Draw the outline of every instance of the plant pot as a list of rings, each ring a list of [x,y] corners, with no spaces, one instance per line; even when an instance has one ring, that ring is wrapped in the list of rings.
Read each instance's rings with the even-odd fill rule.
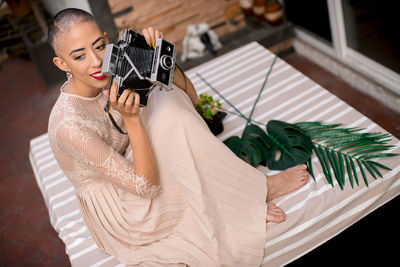
[[[218,112],[212,119],[208,120],[209,119],[204,119],[212,133],[215,135],[217,135],[223,132],[224,128],[223,129],[223,124],[222,120],[224,119],[227,114],[226,112],[218,111]]]

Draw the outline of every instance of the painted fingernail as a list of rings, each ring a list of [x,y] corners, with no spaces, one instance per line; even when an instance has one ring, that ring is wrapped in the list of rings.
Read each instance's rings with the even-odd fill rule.
[[[151,48],[152,46],[151,42],[148,42],[148,44]]]
[[[116,86],[116,82],[114,80],[113,84],[114,88]]]
[[[152,46],[155,50],[155,43],[153,43]]]

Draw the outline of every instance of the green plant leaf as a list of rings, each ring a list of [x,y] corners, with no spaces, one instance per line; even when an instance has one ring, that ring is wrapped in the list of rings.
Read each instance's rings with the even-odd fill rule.
[[[313,146],[310,137],[304,133],[305,132],[295,125],[276,120],[270,120],[266,126],[270,142],[270,147],[271,151],[268,158],[266,159],[268,168],[274,170],[283,170],[297,165],[306,163],[311,156]],[[276,159],[278,153],[280,153],[279,159]]]
[[[360,169],[364,182],[367,187],[369,187],[369,186],[364,170],[363,166],[360,161],[356,161]]]
[[[391,169],[381,164],[376,162],[372,159],[397,156],[399,154],[387,153],[393,146],[388,144],[391,138],[390,134],[382,133],[361,133],[361,128],[338,128],[341,124],[324,124],[321,122],[301,122],[295,124],[311,137],[313,144],[313,148],[322,167],[325,176],[328,182],[332,185],[332,174],[329,168],[332,168],[335,177],[342,190],[345,183],[346,172],[352,188],[354,185],[354,179],[358,186],[359,184],[356,165],[356,161],[365,184],[368,186],[367,176],[364,167],[372,177],[376,179],[377,175],[382,176],[378,168],[382,168],[387,170]]]
[[[349,157],[349,158],[351,165],[352,171],[354,175],[355,180],[357,185],[359,185],[359,182],[356,168],[353,160],[352,157]]]
[[[343,181],[344,179],[341,174],[340,171],[339,163],[335,152],[326,147],[325,149],[325,153],[327,154],[329,162],[333,169],[335,177],[341,189],[343,189],[344,183]]]
[[[315,176],[313,170],[312,161],[312,157],[310,157],[307,162],[306,165],[307,163],[307,170],[310,174],[315,182],[315,179],[316,181]]]
[[[254,125],[249,125],[245,127],[245,128],[240,139],[238,136],[231,137],[224,141],[225,145],[227,145],[234,153],[247,162],[253,166],[260,164],[265,164],[265,157],[270,152],[268,144],[269,142],[267,134],[258,126]]]
[[[344,156],[346,162],[346,166],[347,172],[352,189],[353,187],[354,189],[353,178],[353,177],[350,163],[349,158],[347,155],[344,155]]]
[[[224,143],[234,154],[239,155],[242,141],[240,138],[236,136],[232,136],[224,141]]]
[[[365,160],[377,158],[389,157],[393,157],[398,155],[399,154],[389,153],[376,153],[374,154],[370,154],[364,155],[359,158],[364,159],[365,159]]]
[[[379,170],[374,164],[374,162],[370,161],[364,161],[369,164],[369,165],[375,172],[377,174],[382,178],[383,178],[383,176]]]
[[[374,172],[374,171],[366,161],[360,160],[360,161],[366,168],[371,175],[372,175],[374,179],[378,179],[377,178]]]
[[[321,165],[322,169],[323,172],[328,182],[332,185],[333,185],[331,178],[330,170],[330,166],[327,166],[325,160],[325,159],[321,151],[321,148],[317,145],[316,147],[314,143],[314,150]]]

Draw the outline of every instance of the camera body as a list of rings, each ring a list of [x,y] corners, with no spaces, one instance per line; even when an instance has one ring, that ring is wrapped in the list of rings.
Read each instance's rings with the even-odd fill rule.
[[[155,48],[150,47],[143,36],[131,30],[127,29],[119,32],[118,45],[112,44],[107,44],[102,67],[102,73],[108,76],[113,76],[113,80],[116,84],[118,89],[118,96],[120,96],[124,90],[130,88],[134,89],[140,96],[141,101],[140,106],[147,106],[147,99],[153,85],[159,85],[164,88],[171,89],[175,67],[176,49],[173,44],[163,39],[156,39]]]

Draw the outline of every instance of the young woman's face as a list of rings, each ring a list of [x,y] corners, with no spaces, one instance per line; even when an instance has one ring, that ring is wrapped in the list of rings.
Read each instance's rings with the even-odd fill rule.
[[[97,24],[89,21],[74,24],[68,32],[61,33],[57,36],[57,51],[58,57],[54,58],[53,62],[61,69],[65,71],[71,71],[72,75],[71,81],[71,85],[75,90],[79,90],[83,95],[94,96],[98,94],[100,89],[105,87],[111,79],[101,73],[102,63],[105,51],[105,47],[108,42],[108,38],[106,33],[102,33]]]

